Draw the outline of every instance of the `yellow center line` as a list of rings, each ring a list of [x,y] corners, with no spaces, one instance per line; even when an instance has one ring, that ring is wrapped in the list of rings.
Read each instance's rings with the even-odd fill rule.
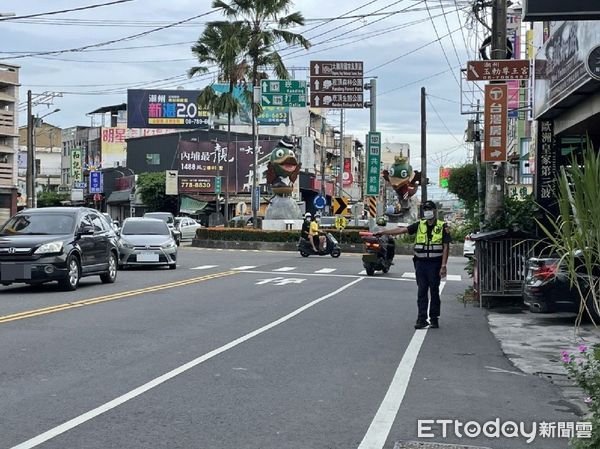
[[[0,316],[0,324],[4,323],[33,317],[86,306],[140,295],[146,293],[150,293],[162,290],[195,284],[196,283],[231,275],[238,273],[235,271],[227,271],[178,281],[127,291],[97,297],[48,307],[21,312],[4,316]]]

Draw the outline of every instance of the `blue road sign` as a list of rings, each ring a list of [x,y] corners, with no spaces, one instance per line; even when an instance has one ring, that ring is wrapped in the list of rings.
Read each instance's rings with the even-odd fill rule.
[[[321,195],[317,195],[314,199],[313,201],[313,205],[318,209],[323,209],[326,205],[326,201],[325,197]]]

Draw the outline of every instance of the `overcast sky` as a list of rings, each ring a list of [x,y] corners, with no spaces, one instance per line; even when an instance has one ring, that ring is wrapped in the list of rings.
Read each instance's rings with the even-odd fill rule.
[[[461,115],[460,70],[468,59],[473,59],[477,33],[466,13],[470,2],[462,0],[297,0],[293,8],[305,15],[306,25],[295,30],[311,40],[313,47],[308,51],[281,47],[284,61],[296,79],[306,79],[309,60],[364,60],[365,76],[376,76],[378,80],[378,127],[384,141],[410,143],[412,164],[418,169],[420,162],[420,88],[427,88],[429,170],[432,180],[439,165],[461,164],[468,159],[467,147],[462,144],[467,115]],[[66,50],[118,39],[211,11],[211,0],[134,0],[129,2],[81,11],[19,20],[0,21],[0,57],[2,61],[20,65],[21,102],[30,88],[34,94],[50,91],[63,93],[51,107],[37,106],[33,112],[42,115],[58,107],[62,110],[48,117],[46,121],[61,127],[90,124],[87,113],[99,107],[126,102],[126,88],[201,88],[211,81],[203,78],[189,80],[185,75],[187,69],[195,63],[189,47],[200,36],[205,22],[222,18],[217,12],[185,24],[132,39],[83,51],[10,59],[21,52]],[[0,13],[14,13],[18,16],[106,3],[111,0],[55,0],[51,2],[27,0],[2,0]],[[362,140],[369,127],[369,110],[347,111],[346,130]],[[474,97],[471,93],[463,95],[465,111]],[[330,119],[339,124],[339,115],[332,113]],[[366,18],[354,16],[372,14]]]

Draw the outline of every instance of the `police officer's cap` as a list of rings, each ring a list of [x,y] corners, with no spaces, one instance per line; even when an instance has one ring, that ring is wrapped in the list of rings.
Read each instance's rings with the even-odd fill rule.
[[[430,200],[426,200],[422,205],[423,210],[424,209],[433,210],[437,209],[436,203]]]

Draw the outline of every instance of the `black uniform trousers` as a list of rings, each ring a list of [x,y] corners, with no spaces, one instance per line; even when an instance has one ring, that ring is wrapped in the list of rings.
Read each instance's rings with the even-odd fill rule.
[[[442,257],[436,257],[434,258],[415,258],[414,263],[415,267],[416,279],[418,290],[417,296],[418,314],[417,320],[421,322],[426,322],[428,315],[428,305],[429,307],[429,318],[437,320],[440,314],[441,303],[439,289],[441,281],[440,272],[442,261]],[[429,293],[431,302],[429,305]]]

